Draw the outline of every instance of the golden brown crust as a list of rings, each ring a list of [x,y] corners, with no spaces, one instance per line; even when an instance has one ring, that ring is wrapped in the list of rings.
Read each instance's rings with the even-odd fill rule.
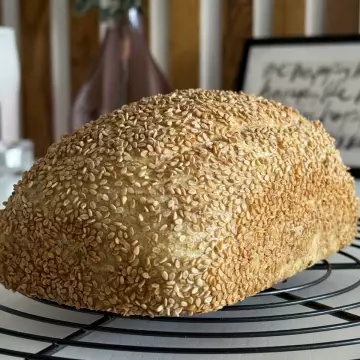
[[[111,311],[127,315],[178,315],[184,312],[191,314],[215,310],[248,297],[290,276],[347,245],[355,234],[357,207],[353,182],[328,136],[319,122],[309,123],[294,110],[255,96],[224,91],[187,90],[146,98],[103,116],[52,146],[45,157],[37,162],[16,187],[0,216],[0,279],[7,287],[33,297],[45,298],[72,306]]]

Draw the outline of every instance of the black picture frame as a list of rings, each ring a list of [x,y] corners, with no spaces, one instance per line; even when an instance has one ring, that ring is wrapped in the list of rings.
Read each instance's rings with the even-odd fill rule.
[[[250,38],[246,40],[244,45],[236,79],[235,80],[235,90],[240,91],[249,92],[245,87],[245,81],[248,70],[250,57],[249,56],[251,50],[255,47],[271,47],[273,46],[284,47],[288,46],[290,48],[296,45],[298,46],[330,44],[359,44],[359,64],[360,62],[360,35],[353,35],[339,36],[335,35],[333,36],[325,36],[303,37],[275,37],[256,39],[254,38]],[[359,150],[359,166],[351,166],[349,170],[352,175],[356,178],[360,178],[360,147]],[[297,110],[301,112],[301,108]]]

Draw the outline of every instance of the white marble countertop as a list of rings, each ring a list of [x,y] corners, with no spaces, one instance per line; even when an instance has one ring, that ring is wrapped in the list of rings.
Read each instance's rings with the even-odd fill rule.
[[[154,337],[134,336],[100,333],[93,333],[80,340],[104,343],[146,346],[158,346],[188,348],[219,347],[223,348],[244,347],[255,347],[314,343],[359,338],[359,327],[351,327],[346,329],[299,335],[272,337],[233,339],[229,338],[215,339],[159,338]],[[360,345],[319,350],[299,351],[283,353],[238,355],[186,355],[104,351],[69,347],[55,354],[60,357],[93,360],[113,360],[117,359],[136,360],[190,360],[221,359],[227,360],[244,359],[291,360],[354,359],[360,357]],[[209,332],[235,332],[276,330],[320,326],[345,322],[328,315],[306,317],[300,319],[253,323],[217,324],[186,324],[155,322],[124,319],[117,319],[106,326],[163,331],[194,331],[204,333]],[[65,310],[42,304],[6,290],[0,286],[0,305],[29,313],[60,320],[88,324],[100,316]],[[75,330],[68,327],[62,327],[33,321],[7,313],[0,308],[0,328],[3,328],[51,337],[58,337],[63,338]],[[319,285],[295,292],[296,295],[304,297],[322,294],[349,286],[359,280],[359,270],[337,270],[332,272],[329,278]],[[314,311],[300,305],[296,305],[268,310],[222,312],[212,313],[209,317],[236,317],[272,315]],[[36,353],[50,344],[27,340],[0,334],[0,348]],[[321,303],[334,307],[352,303],[360,300],[360,287],[345,294],[321,300]],[[281,286],[287,286],[301,284],[315,279],[324,274],[324,270],[312,270],[302,272]],[[5,199],[12,189],[13,178],[0,184],[0,198]],[[282,301],[277,298],[271,296],[266,299],[258,297],[247,300],[249,304],[264,302]],[[360,249],[350,248],[345,250],[360,258]],[[330,259],[336,262],[344,262],[344,258],[336,255]],[[360,316],[360,308],[355,308],[347,312]],[[1,360],[14,359],[5,355],[0,355]],[[360,197],[360,182],[357,182],[357,193]]]

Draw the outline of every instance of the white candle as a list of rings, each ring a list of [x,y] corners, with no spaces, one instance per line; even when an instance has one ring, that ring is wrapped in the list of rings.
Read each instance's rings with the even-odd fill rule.
[[[326,0],[306,0],[305,23],[305,35],[310,36],[320,35],[323,34],[325,26]]]
[[[18,53],[16,43],[15,32],[12,28],[0,27],[0,113],[1,111],[0,139],[6,143],[12,143],[18,141],[20,136],[19,106],[20,90],[20,71]]]
[[[273,0],[254,0],[253,4],[253,8],[252,17],[253,18],[252,25],[252,29],[253,37],[260,38],[266,37],[270,36],[272,32],[273,18]]]
[[[52,75],[53,114],[53,134],[55,141],[59,140],[62,135],[69,133],[70,127],[69,120],[68,122],[71,101],[70,94],[70,71],[69,28],[68,20],[69,18],[69,14],[68,1],[52,0],[50,4],[51,24],[51,57],[52,65],[51,69]]]
[[[150,48],[152,55],[157,63],[165,74],[168,74],[169,66],[169,0],[150,0],[150,15],[149,13],[150,21]]]
[[[200,87],[204,89],[221,89],[221,58],[222,54],[221,29],[221,0],[200,0],[200,27],[199,36],[200,42],[199,81]]]

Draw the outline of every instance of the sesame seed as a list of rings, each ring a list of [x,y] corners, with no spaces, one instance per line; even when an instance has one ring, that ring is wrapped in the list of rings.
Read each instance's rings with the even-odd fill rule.
[[[165,271],[164,270],[161,274],[163,278],[163,279],[167,281],[169,278],[168,273]]]
[[[164,308],[163,305],[161,305],[156,308],[156,312],[160,313],[161,312],[162,312]]]
[[[196,295],[194,294],[198,293],[199,289],[196,287],[194,287],[191,292],[192,295]]]
[[[140,251],[140,249],[139,245],[135,247],[133,251],[134,255],[137,255],[135,256],[139,255]]]
[[[147,172],[146,170],[143,170],[139,172],[138,176],[141,178],[145,176]]]
[[[124,194],[121,198],[121,202],[124,206],[125,205],[127,201],[127,198]]]
[[[133,237],[135,234],[134,228],[132,227],[129,228],[129,233],[130,237]]]

